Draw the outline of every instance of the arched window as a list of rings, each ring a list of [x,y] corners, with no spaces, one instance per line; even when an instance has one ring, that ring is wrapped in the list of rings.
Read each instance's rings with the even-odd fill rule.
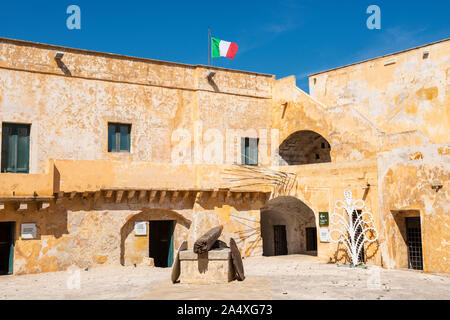
[[[331,147],[328,141],[324,137],[317,133],[312,131],[308,131],[298,131],[290,135],[279,147],[279,154],[281,158],[281,165],[299,165],[319,163],[331,162],[331,154],[330,156]]]

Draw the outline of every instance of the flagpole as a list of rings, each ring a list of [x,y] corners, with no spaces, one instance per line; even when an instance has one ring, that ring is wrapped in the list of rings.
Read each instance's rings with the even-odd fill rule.
[[[208,29],[208,66],[212,65],[211,64],[211,46],[210,48],[211,44],[211,34],[209,26]]]

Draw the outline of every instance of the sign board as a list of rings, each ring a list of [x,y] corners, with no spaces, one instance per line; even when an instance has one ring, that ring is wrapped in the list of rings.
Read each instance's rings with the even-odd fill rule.
[[[320,228],[320,242],[325,243],[329,243],[330,241],[330,233],[328,228]]]
[[[34,223],[26,223],[21,225],[21,238],[24,239],[36,239],[37,229],[36,224]]]
[[[319,225],[320,227],[325,226],[329,226],[329,213],[327,212],[319,212]]]
[[[147,236],[147,222],[135,222],[135,229],[134,227],[135,235],[138,236]]]

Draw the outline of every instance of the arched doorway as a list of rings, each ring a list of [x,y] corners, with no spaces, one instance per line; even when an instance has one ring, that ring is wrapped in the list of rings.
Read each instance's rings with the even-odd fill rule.
[[[123,266],[143,263],[145,258],[152,258],[156,267],[163,267],[161,268],[171,267],[174,259],[174,252],[181,242],[187,239],[191,221],[180,214],[174,211],[162,209],[148,209],[130,217],[120,230],[121,237],[120,256],[120,262]],[[134,232],[136,223],[144,223],[146,231],[139,235]]]
[[[298,131],[290,135],[279,147],[279,154],[282,160],[281,161],[283,165],[299,165],[331,162],[331,147],[328,141],[321,135],[313,131],[303,130],[305,131]]]
[[[269,201],[261,210],[261,233],[263,240],[263,255],[267,256],[295,254],[306,254],[317,255],[317,234],[316,221],[314,213],[308,206],[298,199],[290,196],[282,196]]]

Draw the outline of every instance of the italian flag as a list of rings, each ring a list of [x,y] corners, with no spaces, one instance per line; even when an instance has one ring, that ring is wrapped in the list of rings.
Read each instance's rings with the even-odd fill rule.
[[[235,43],[229,42],[215,38],[212,38],[212,57],[215,58],[222,57],[226,57],[230,59],[234,59],[238,50],[238,45]]]

